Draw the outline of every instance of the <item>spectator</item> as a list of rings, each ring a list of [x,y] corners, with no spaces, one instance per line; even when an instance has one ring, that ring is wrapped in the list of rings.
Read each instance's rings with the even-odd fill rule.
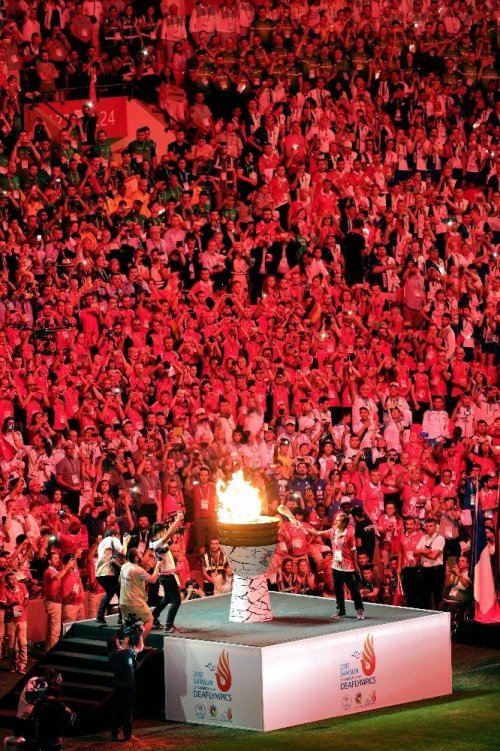
[[[476,500],[496,525],[499,499],[495,494],[500,435],[498,394],[499,196],[497,49],[491,3],[464,14],[451,3],[422,8],[419,0],[397,15],[399,44],[388,35],[380,3],[351,9],[327,8],[323,24],[315,3],[279,4],[271,9],[229,0],[218,8],[199,0],[188,16],[182,2],[144,10],[83,2],[69,8],[49,3],[41,16],[33,7],[5,8],[0,79],[0,517],[0,551],[34,598],[50,558],[83,549],[77,560],[94,606],[99,593],[92,548],[107,528],[134,533],[134,545],[146,552],[153,523],[185,506],[192,521],[179,542],[181,555],[207,551],[215,534],[215,481],[241,466],[265,493],[271,514],[292,490],[312,530],[324,530],[349,496],[356,537],[380,575],[374,530],[381,531],[381,556],[397,556],[409,605],[440,593],[423,555],[415,555],[425,517],[435,517],[446,543],[443,560],[469,548]],[[124,91],[145,99],[158,96],[168,132],[154,140],[144,122],[118,152],[101,96]],[[40,99],[84,99],[58,128],[24,106]],[[384,526],[391,503],[408,531],[389,536]],[[315,580],[327,554],[307,536]],[[425,583],[416,596],[417,561],[423,564]],[[278,559],[288,555],[284,521]],[[369,34],[358,30],[365,19],[372,25]]]

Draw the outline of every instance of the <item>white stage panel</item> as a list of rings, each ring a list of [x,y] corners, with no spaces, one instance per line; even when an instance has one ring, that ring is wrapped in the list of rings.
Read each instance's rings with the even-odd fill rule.
[[[244,729],[263,730],[262,702],[262,679],[261,648],[187,639],[177,637],[164,639],[166,719],[191,723],[221,725]]]
[[[246,646],[227,642],[202,640],[177,636],[164,638],[166,720],[268,731],[449,694],[452,690],[451,649],[449,614],[415,610],[415,617],[402,620],[357,624],[348,618],[343,624],[347,630],[338,630],[339,622],[332,623],[332,633],[262,646]],[[398,609],[379,606],[388,612]]]
[[[448,613],[430,613],[425,617],[402,622],[367,628],[308,639],[304,641],[266,647],[262,652],[263,727],[266,731],[409,702],[451,693],[452,687],[450,627]]]

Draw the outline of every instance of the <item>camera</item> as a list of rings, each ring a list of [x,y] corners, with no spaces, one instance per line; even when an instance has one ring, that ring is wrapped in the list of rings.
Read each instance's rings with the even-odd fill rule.
[[[140,619],[135,614],[131,613],[125,617],[123,624],[120,628],[118,635],[119,639],[123,640],[124,638],[128,637],[130,646],[136,646],[138,643],[143,629],[143,625]]]
[[[26,692],[26,699],[29,704],[33,705],[38,701],[44,699],[49,687],[60,687],[62,683],[62,675],[50,669],[45,677],[38,677],[32,680],[30,685]]]

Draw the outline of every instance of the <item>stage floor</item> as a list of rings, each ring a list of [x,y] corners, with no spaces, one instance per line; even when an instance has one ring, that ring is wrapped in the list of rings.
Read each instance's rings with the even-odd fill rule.
[[[365,620],[358,622],[352,601],[346,603],[347,616],[335,622],[330,618],[336,607],[336,599],[278,593],[270,593],[274,620],[262,623],[242,624],[229,622],[230,595],[203,598],[181,604],[175,623],[181,631],[167,636],[161,631],[151,631],[147,644],[162,650],[164,637],[179,638],[259,647],[263,647],[308,639],[315,637],[370,628],[433,616],[436,611],[430,611],[365,603]],[[103,636],[109,630],[91,621],[84,621],[76,626],[92,626],[99,630]],[[116,627],[116,616],[107,617],[109,627]]]

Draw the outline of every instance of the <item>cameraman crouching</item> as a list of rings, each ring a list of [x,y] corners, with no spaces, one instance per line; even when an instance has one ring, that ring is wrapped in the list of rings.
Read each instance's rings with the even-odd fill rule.
[[[153,614],[147,603],[145,583],[153,584],[158,580],[161,561],[158,561],[152,574],[150,574],[141,567],[141,557],[138,548],[132,548],[127,553],[128,562],[122,565],[120,573],[120,609],[124,619],[132,614],[142,621],[144,625],[143,637],[145,641],[153,625]]]
[[[39,699],[34,706],[31,716],[36,728],[36,739],[38,751],[63,751],[62,739],[65,730],[75,722],[75,714],[60,700],[61,688],[61,681],[57,680],[48,684],[43,698]]]
[[[119,727],[123,727],[124,741],[135,740],[132,734],[132,720],[135,695],[135,677],[136,655],[144,649],[143,636],[143,628],[140,624],[133,627],[125,627],[118,634],[114,634],[108,641],[108,645],[111,651],[108,657],[113,671],[113,696],[111,736],[113,740],[119,740]]]

